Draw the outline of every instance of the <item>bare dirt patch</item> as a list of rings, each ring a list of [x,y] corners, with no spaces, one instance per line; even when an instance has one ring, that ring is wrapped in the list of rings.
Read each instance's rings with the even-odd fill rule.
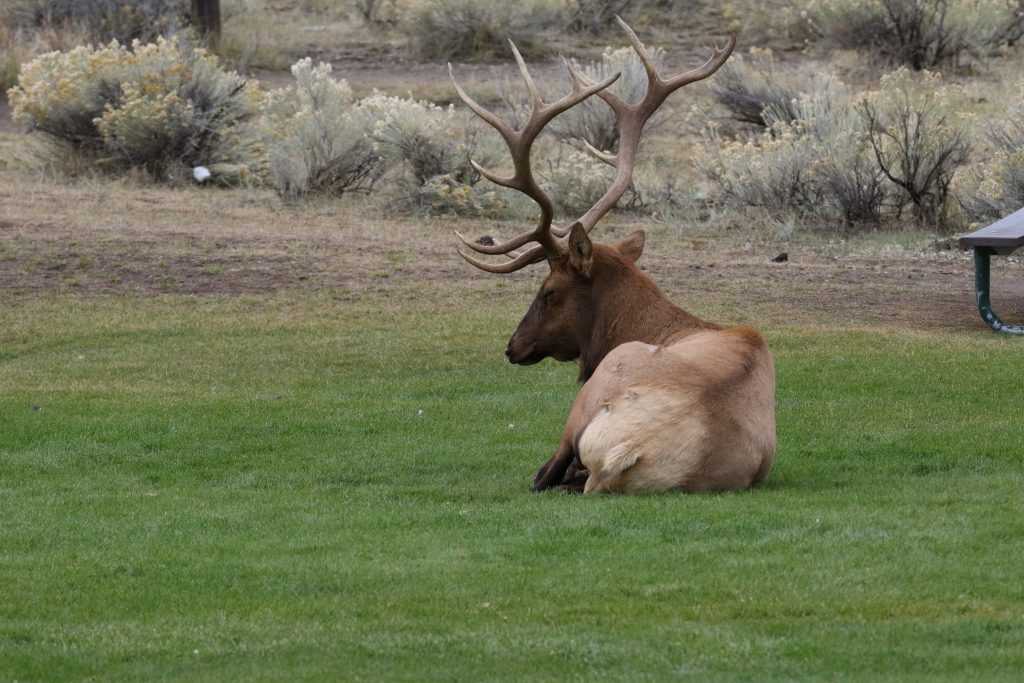
[[[281,212],[225,192],[152,190],[115,192],[113,196],[93,196],[93,191],[47,186],[34,199],[13,191],[0,214],[0,299],[12,303],[38,296],[96,297],[113,295],[270,296],[286,292],[327,292],[340,299],[417,299],[427,303],[438,296],[525,308],[543,273],[543,266],[501,278],[477,272],[455,256],[449,221],[416,217],[384,219],[372,204]],[[697,313],[730,323],[829,325],[843,327],[882,326],[936,330],[984,330],[973,301],[973,272],[969,256],[958,252],[905,254],[898,258],[823,254],[811,247],[762,243],[753,249],[721,236],[702,236],[696,249],[692,235],[682,239],[648,224],[651,234],[641,264],[674,300]],[[998,257],[993,260],[993,295],[997,311],[1008,321],[1024,320],[1024,264]],[[601,237],[610,240],[634,227],[620,216]],[[474,235],[496,227],[464,223],[457,227]],[[789,260],[776,264],[771,257],[788,248]]]
[[[649,270],[668,292],[683,292],[694,307],[707,300],[715,308],[736,309],[735,321],[770,321],[777,324],[820,324],[842,327],[879,326],[939,330],[984,329],[974,303],[972,261],[958,254],[900,259],[849,256],[831,257],[800,250],[783,263],[775,263],[766,254],[742,257],[710,251],[695,259],[692,254],[684,261],[670,251],[645,254]],[[1008,319],[1024,320],[1024,270],[1019,262],[993,263],[993,294],[999,313]]]

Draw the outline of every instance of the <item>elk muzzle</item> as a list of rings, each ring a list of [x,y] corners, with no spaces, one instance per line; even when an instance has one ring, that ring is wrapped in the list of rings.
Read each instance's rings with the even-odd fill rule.
[[[536,352],[534,344],[523,341],[518,333],[512,336],[509,341],[505,351],[505,355],[512,364],[527,365],[537,364],[546,356]]]

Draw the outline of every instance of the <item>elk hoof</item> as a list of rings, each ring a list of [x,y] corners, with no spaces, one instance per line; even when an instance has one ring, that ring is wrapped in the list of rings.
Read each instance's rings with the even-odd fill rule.
[[[567,480],[555,488],[560,491],[572,494],[582,494],[585,490],[585,486],[587,479],[586,475],[581,477],[576,477],[571,480]]]

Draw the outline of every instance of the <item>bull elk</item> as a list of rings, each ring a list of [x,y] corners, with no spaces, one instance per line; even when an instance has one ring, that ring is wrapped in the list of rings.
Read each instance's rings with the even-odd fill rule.
[[[560,361],[578,360],[583,385],[573,404],[556,451],[534,476],[533,490],[557,487],[622,493],[667,490],[699,491],[745,489],[765,479],[775,454],[775,376],[772,358],[763,336],[749,327],[726,329],[692,315],[668,300],[654,282],[634,265],[644,247],[644,233],[638,230],[613,246],[593,243],[588,233],[617,202],[629,185],[645,123],[674,90],[710,76],[727,60],[736,43],[733,37],[700,67],[666,80],[658,74],[650,54],[627,24],[618,19],[648,74],[648,90],[639,102],[627,103],[607,88],[620,74],[595,83],[569,64],[572,91],[557,101],[544,103],[515,44],[512,49],[530,96],[533,110],[523,127],[517,131],[469,97],[450,74],[459,96],[472,111],[498,131],[511,153],[514,173],[504,178],[473,163],[478,172],[493,182],[523,192],[541,207],[537,226],[500,244],[481,245],[455,233],[468,248],[485,255],[505,255],[509,260],[499,263],[480,260],[460,248],[459,252],[470,264],[491,273],[509,273],[545,259],[551,269],[505,351],[511,363],[529,365],[551,356]],[[567,228],[552,227],[554,205],[535,180],[530,165],[530,150],[539,133],[554,117],[596,93],[615,113],[621,139],[615,155],[584,144],[592,155],[616,169],[613,183],[595,205]]]

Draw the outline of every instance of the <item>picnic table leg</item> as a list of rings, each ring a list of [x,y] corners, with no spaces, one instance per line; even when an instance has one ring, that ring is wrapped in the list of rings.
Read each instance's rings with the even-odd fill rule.
[[[1018,335],[1024,335],[1024,326],[1006,324],[998,317],[992,309],[990,299],[990,258],[992,251],[989,247],[975,247],[974,252],[976,297],[979,310],[982,318],[994,331]]]

